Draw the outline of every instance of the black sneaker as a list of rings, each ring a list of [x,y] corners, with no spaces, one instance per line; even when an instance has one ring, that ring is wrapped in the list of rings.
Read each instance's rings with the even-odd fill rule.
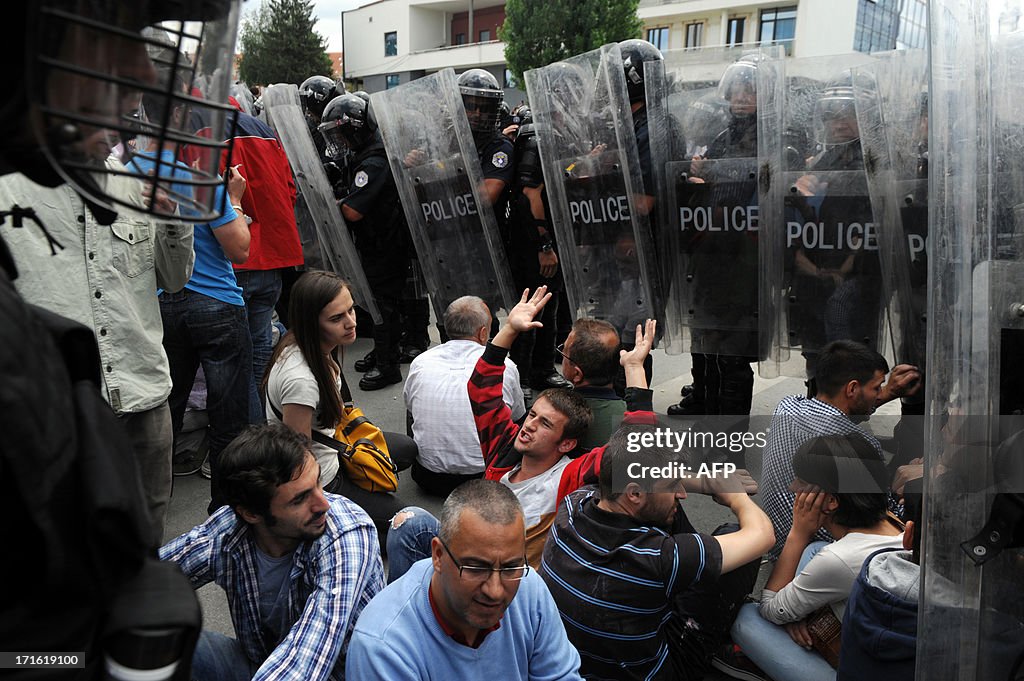
[[[172,470],[173,476],[179,477],[191,475],[200,471],[203,464],[207,459],[209,447],[208,441],[205,437],[196,450],[189,450],[180,454],[176,454],[172,459]]]
[[[361,359],[355,361],[354,366],[355,371],[359,373],[365,373],[375,368],[376,364],[375,353],[371,350]]]
[[[730,678],[746,681],[771,681],[769,676],[742,652],[738,645],[727,643],[722,646],[712,659],[712,667]]]
[[[391,367],[375,367],[366,373],[360,380],[358,384],[361,390],[368,391],[378,390],[394,384],[400,383],[403,379],[400,368],[396,365]]]

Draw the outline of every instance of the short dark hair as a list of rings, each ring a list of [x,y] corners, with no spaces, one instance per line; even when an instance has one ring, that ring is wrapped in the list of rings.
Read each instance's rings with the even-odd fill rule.
[[[564,428],[562,439],[579,439],[588,431],[593,419],[592,412],[584,397],[570,389],[560,388],[550,388],[545,390],[538,395],[537,400],[546,399],[556,411],[566,416],[568,420]]]
[[[848,340],[838,340],[829,343],[821,350],[817,360],[814,378],[818,392],[827,396],[835,396],[849,381],[856,380],[863,384],[870,382],[877,371],[888,374],[889,368],[888,363],[882,355],[860,343]]]
[[[224,502],[236,511],[240,508],[269,519],[271,501],[278,487],[295,479],[304,465],[310,446],[308,439],[282,424],[274,423],[250,426],[227,445],[218,457],[214,471]]]
[[[471,510],[489,524],[506,525],[514,523],[517,517],[523,518],[523,512],[520,502],[510,488],[496,481],[484,479],[476,479],[464,483],[455,488],[445,501],[441,511],[439,521],[440,527],[438,535],[443,542],[449,543],[458,531],[462,513],[466,510]]]
[[[613,326],[607,321],[590,318],[580,318],[573,324],[573,342],[571,348],[570,361],[578,366],[587,382],[593,385],[602,386],[612,383],[618,371],[619,361],[619,335]],[[610,337],[616,341],[610,344],[606,341]]]
[[[834,523],[851,528],[865,528],[876,524],[886,515],[888,498],[888,476],[886,467],[877,450],[863,435],[852,433],[845,435],[827,435],[814,438],[802,444],[793,457],[793,468],[795,475],[804,481],[817,486],[836,497],[838,506],[833,516]]]
[[[627,467],[634,462],[644,467],[659,467],[675,461],[689,466],[693,460],[693,453],[684,449],[678,451],[666,444],[662,446],[638,447],[633,444],[645,433],[655,434],[662,428],[653,424],[623,424],[611,435],[602,455],[598,475],[598,482],[601,498],[605,500],[614,500],[621,495],[622,491],[615,491],[615,479],[621,483],[628,478],[625,473]],[[650,438],[654,442],[668,443],[659,438]]]

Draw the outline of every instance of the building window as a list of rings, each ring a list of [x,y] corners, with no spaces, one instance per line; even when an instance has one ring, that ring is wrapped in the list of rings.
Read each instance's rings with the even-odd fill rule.
[[[685,48],[696,48],[702,45],[703,22],[699,23],[694,23],[686,25],[686,39]]]
[[[456,33],[454,43],[456,45],[462,45],[466,44],[466,33]]]
[[[504,68],[504,88],[509,89],[517,89],[518,87],[514,76],[508,68]]]
[[[760,45],[782,44],[787,55],[792,55],[792,45],[795,35],[795,30],[797,7],[791,6],[766,10],[762,10],[760,16]]]
[[[646,39],[660,50],[663,52],[668,49],[668,41],[669,27],[659,27],[657,28],[652,28],[647,30]]]
[[[397,56],[397,32],[388,32],[384,34],[384,56],[388,57],[391,56]]]
[[[868,53],[878,51],[902,48],[924,48],[927,42],[926,27],[927,8],[925,3],[920,0],[877,0],[873,2],[859,0],[853,48],[857,51]]]
[[[478,42],[487,42],[491,40],[491,34],[489,29],[479,31],[479,38]]]
[[[387,74],[386,77],[386,82],[385,86],[387,90],[399,86],[399,74]]]
[[[744,39],[745,17],[737,17],[728,19],[727,36],[727,45],[731,47],[739,45],[743,43]]]
[[[923,48],[927,47],[927,17],[928,13],[926,0],[911,0],[904,3],[900,15],[900,26],[897,41],[897,49]]]

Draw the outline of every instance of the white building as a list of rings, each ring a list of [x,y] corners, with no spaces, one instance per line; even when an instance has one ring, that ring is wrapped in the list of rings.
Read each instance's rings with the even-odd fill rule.
[[[504,43],[497,39],[497,30],[505,18],[504,0],[380,0],[341,14],[345,57],[345,80],[359,82],[367,92],[379,91],[449,67],[459,72],[472,68],[484,68],[491,72],[505,88],[506,100],[513,105],[525,98],[524,93],[514,87],[505,65]]]
[[[644,37],[663,50],[745,44],[783,44],[791,56],[810,57],[857,51],[869,52],[926,45],[926,0],[655,0],[640,0],[638,14],[644,23]],[[515,88],[504,62],[504,43],[497,39],[497,29],[505,19],[504,0],[379,0],[342,14],[345,79],[359,83],[368,92],[386,89],[450,66],[458,72],[479,67],[491,71],[506,88],[506,101],[514,104],[525,97],[521,90]]]

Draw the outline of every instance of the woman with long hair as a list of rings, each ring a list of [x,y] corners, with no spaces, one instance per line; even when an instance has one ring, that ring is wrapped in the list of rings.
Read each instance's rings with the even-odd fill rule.
[[[342,277],[330,272],[310,271],[301,276],[292,289],[289,304],[290,329],[274,350],[262,386],[268,422],[280,422],[309,438],[315,430],[333,438],[345,401],[342,396],[349,393],[341,368],[341,351],[356,341],[356,317],[350,287]],[[321,468],[320,481],[326,491],[343,495],[360,505],[372,517],[383,537],[388,522],[404,505],[395,494],[367,491],[349,482],[340,468],[338,450],[311,440],[311,450]],[[399,469],[407,468],[416,457],[417,448],[412,439],[403,434],[386,432],[384,436],[392,459]]]

